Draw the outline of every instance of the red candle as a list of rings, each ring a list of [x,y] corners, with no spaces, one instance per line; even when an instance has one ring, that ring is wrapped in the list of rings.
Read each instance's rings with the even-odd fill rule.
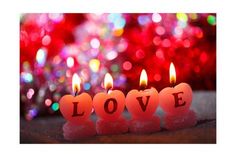
[[[168,87],[163,89],[159,94],[160,100],[160,105],[165,112],[165,114],[166,114],[164,119],[165,123],[165,127],[170,130],[172,130],[185,127],[192,126],[196,124],[196,117],[194,112],[190,110],[190,108],[192,100],[192,90],[189,84],[185,83],[181,83],[175,86],[174,85],[176,81],[176,74],[175,69],[173,63],[171,63],[170,66],[170,72],[169,70],[170,76],[170,82],[172,85],[172,87]]]
[[[132,118],[130,122],[130,131],[136,133],[147,133],[154,132],[160,130],[160,121],[158,117],[154,115],[155,111],[158,106],[159,99],[158,92],[155,88],[151,87],[150,89],[146,89],[147,83],[147,75],[145,70],[142,70],[140,77],[140,90],[132,90],[127,94],[126,99],[126,107],[131,115],[132,115]]]
[[[63,116],[68,122],[65,124],[67,129],[63,129],[65,135],[68,135],[68,137],[78,137],[79,138],[95,135],[96,133],[94,123],[90,120],[89,119],[90,114],[91,116],[92,106],[92,100],[91,96],[87,93],[83,93],[79,94],[81,81],[77,74],[74,74],[72,80],[72,87],[74,95],[66,95],[61,98],[59,102],[60,106],[60,110]],[[69,139],[71,140],[71,138],[68,138]],[[79,134],[79,136],[76,135]],[[64,137],[67,138],[67,137],[67,136]]]
[[[104,81],[104,85],[107,92],[102,92],[95,95],[93,99],[93,104],[95,111],[95,112],[99,118],[96,124],[96,129],[98,134],[116,134],[123,133],[128,131],[128,125],[126,121],[122,116],[122,113],[125,107],[125,97],[123,93],[119,90],[112,90],[113,86],[113,80],[110,74],[108,72],[105,76]]]

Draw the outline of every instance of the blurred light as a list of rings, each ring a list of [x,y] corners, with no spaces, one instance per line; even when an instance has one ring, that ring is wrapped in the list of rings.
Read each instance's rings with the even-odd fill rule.
[[[182,21],[178,21],[178,26],[182,28],[186,28],[187,26],[187,22]]]
[[[95,48],[99,48],[100,44],[100,42],[97,38],[93,38],[90,42],[91,47],[97,49]]]
[[[124,31],[122,28],[121,29],[117,29],[113,31],[114,36],[118,36],[117,37],[122,35]]]
[[[117,19],[114,23],[114,28],[117,29],[121,29],[125,26],[126,22],[124,18],[119,18],[121,19]]]
[[[21,77],[25,83],[29,83],[33,81],[33,77],[31,73],[25,72],[21,72]]]
[[[149,16],[147,15],[142,15],[138,16],[138,23],[141,25],[145,25],[151,21]]]
[[[97,59],[92,59],[89,61],[89,66],[90,68],[93,72],[97,72],[99,69],[100,65],[100,61]]]
[[[162,42],[163,47],[170,47],[171,45],[171,43],[169,39],[164,39]]]
[[[51,41],[51,37],[49,35],[45,35],[42,39],[42,44],[45,46],[49,45]]]
[[[115,59],[118,55],[116,51],[112,50],[110,51],[106,54],[106,58],[109,60],[111,60]]]
[[[47,53],[45,49],[41,48],[37,51],[36,58],[36,60],[38,64],[40,67],[44,66],[46,59]]]
[[[186,48],[189,48],[190,46],[190,41],[187,39],[186,38],[183,42],[183,46]]]
[[[194,29],[195,36],[198,38],[202,38],[203,36],[203,32],[201,28],[197,27]]]
[[[165,60],[165,58],[162,50],[160,49],[159,48],[156,52],[156,57],[160,59],[161,60]]]
[[[49,107],[52,103],[51,99],[46,99],[45,101],[45,105]]]
[[[177,26],[177,27],[174,28],[174,36],[177,38],[181,38],[183,33],[183,29],[182,28]]]
[[[59,108],[59,104],[55,102],[56,103],[53,103],[51,107],[53,111],[57,111]]]
[[[123,69],[128,71],[129,70],[133,67],[132,66],[131,62],[127,61],[126,60],[123,64]]]
[[[61,62],[61,58],[57,55],[53,58],[53,63],[55,64],[59,64]]]
[[[203,63],[206,63],[208,59],[208,56],[206,52],[202,52],[204,53],[201,53],[200,57],[200,61]]]
[[[187,22],[188,20],[188,16],[184,13],[177,13],[176,16],[179,21]]]
[[[190,13],[189,15],[190,19],[195,20],[199,17],[198,16],[196,13]]]
[[[161,15],[157,13],[153,13],[152,17],[152,21],[156,23],[160,22],[162,19]]]
[[[207,20],[207,21],[209,24],[214,26],[215,24],[216,26],[216,17],[212,15],[208,15]]]
[[[135,54],[138,59],[141,59],[145,57],[145,54],[143,50],[139,49],[140,50],[137,50]]]
[[[28,99],[31,99],[34,94],[34,90],[31,88],[30,88],[27,93],[28,94],[26,94]]]
[[[67,60],[67,66],[70,68],[74,66],[74,58],[72,57],[68,57]]]
[[[54,84],[50,84],[49,86],[49,90],[52,92],[56,90],[56,85]]]
[[[161,75],[159,74],[155,74],[154,77],[155,82],[156,81],[160,81],[161,79]]]
[[[51,20],[55,22],[59,22],[63,20],[64,17],[63,14],[59,13],[50,13],[48,16]]]
[[[111,71],[114,72],[118,72],[119,70],[119,65],[116,64],[112,64],[111,67]]]
[[[88,83],[84,83],[84,84],[83,87],[84,85],[84,90],[89,90],[91,88],[91,84],[87,82]]]
[[[158,35],[164,35],[165,31],[165,28],[161,26],[157,26],[155,30]]]

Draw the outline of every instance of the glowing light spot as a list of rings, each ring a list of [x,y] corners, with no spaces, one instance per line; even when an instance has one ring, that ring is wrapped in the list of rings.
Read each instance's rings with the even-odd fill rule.
[[[174,32],[174,36],[177,38],[181,38],[183,33],[183,29],[182,28],[177,26],[176,28],[175,26]]]
[[[160,37],[158,36],[157,36],[153,38],[153,41],[154,45],[159,46],[157,45],[161,44],[162,41]]]
[[[53,103],[51,107],[53,111],[57,111],[59,108],[59,104],[55,102],[56,103]]]
[[[56,90],[56,85],[54,84],[50,84],[49,86],[49,90],[52,92]]]
[[[138,59],[143,59],[145,56],[145,54],[143,50],[139,49],[140,50],[137,50],[135,54]]]
[[[126,22],[124,18],[121,18],[117,19],[114,23],[114,28],[117,29],[121,29],[125,26]]]
[[[197,28],[194,29],[195,35],[197,38],[202,38],[203,37],[203,33],[202,29],[197,27]]]
[[[61,59],[58,55],[53,58],[53,63],[55,64],[59,64],[61,61]]]
[[[51,13],[48,15],[51,20],[55,22],[59,22],[63,20],[64,17],[63,14],[59,13]]]
[[[207,20],[207,21],[209,24],[214,26],[215,24],[216,26],[216,17],[212,15],[208,15]]]
[[[201,53],[200,57],[200,61],[203,63],[206,63],[208,59],[208,54],[207,56],[206,52],[202,52],[204,53]]]
[[[106,57],[108,60],[112,60],[115,59],[118,55],[118,53],[116,51],[112,50],[113,51],[109,51],[106,55]]]
[[[45,105],[49,107],[52,103],[51,99],[46,99],[45,101]]]
[[[176,16],[179,21],[187,22],[188,20],[188,16],[184,13],[177,13]]]
[[[49,45],[51,41],[51,37],[49,35],[45,35],[42,39],[42,44],[45,46]]]
[[[119,70],[119,66],[116,64],[112,64],[111,67],[111,71],[114,72],[118,72]]]
[[[117,29],[113,31],[113,35],[119,37],[117,36],[121,36],[123,34],[124,30],[122,29]]]
[[[161,79],[161,75],[159,74],[155,74],[154,77],[155,82],[156,81],[160,81]]]
[[[91,88],[91,84],[89,83],[84,83],[83,87],[84,85],[84,90],[89,90]]]
[[[156,57],[160,59],[161,60],[165,60],[164,54],[162,50],[160,49],[159,48],[156,52]]]
[[[36,56],[36,60],[37,62],[40,67],[44,66],[46,59],[47,53],[45,49],[42,48],[38,50]]]
[[[158,35],[164,35],[165,33],[165,28],[161,26],[158,26],[158,28],[157,26],[155,30]]]
[[[156,23],[160,22],[162,19],[161,15],[157,13],[154,13],[152,16],[152,21]]]
[[[131,62],[127,61],[126,60],[123,64],[123,69],[129,71],[127,70],[131,70],[132,66]]]
[[[171,43],[169,39],[164,39],[162,42],[163,47],[170,47],[171,45]]]
[[[190,13],[189,16],[191,20],[197,20],[198,16],[196,13]]]
[[[100,42],[97,38],[93,38],[90,42],[91,47],[96,49],[99,48],[100,44]]]
[[[27,93],[26,95],[28,99],[31,99],[34,94],[34,90],[31,88],[30,88]]]
[[[138,17],[138,23],[141,25],[146,25],[146,24],[151,22],[150,17],[147,15],[141,15],[139,16]]]
[[[33,77],[31,73],[25,72],[21,72],[21,76],[22,80],[26,83],[29,83],[33,81]]]
[[[89,65],[90,69],[94,72],[97,72],[99,70],[100,66],[100,61],[97,59],[92,59],[89,61]]]
[[[72,57],[68,57],[67,60],[67,66],[70,68],[74,66],[74,58]]]
[[[182,21],[178,21],[177,24],[178,26],[182,28],[186,28],[187,26],[187,22]]]
[[[183,46],[186,48],[189,48],[190,46],[190,41],[187,39],[186,38],[183,42]]]

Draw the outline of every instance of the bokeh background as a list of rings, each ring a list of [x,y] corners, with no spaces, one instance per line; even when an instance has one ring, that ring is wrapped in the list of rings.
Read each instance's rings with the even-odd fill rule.
[[[20,18],[20,114],[27,120],[31,120],[39,116],[50,116],[60,114],[58,100],[65,94],[72,93],[71,80],[73,73],[77,73],[82,79],[82,85],[81,92],[87,92],[94,96],[97,92],[104,91],[102,82],[107,71],[112,74],[114,81],[114,89],[121,89],[126,95],[129,90],[134,88],[138,89],[139,85],[139,77],[142,69],[147,70],[148,80],[148,87],[153,86],[159,91],[169,85],[169,68],[170,62],[174,63],[177,74],[177,83],[184,82],[189,83],[194,90],[216,90],[216,14],[212,13],[203,14],[189,13],[163,13],[115,14],[77,14],[22,14]]]

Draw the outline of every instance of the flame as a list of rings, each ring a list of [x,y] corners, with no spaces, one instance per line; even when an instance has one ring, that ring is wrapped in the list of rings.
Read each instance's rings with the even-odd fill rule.
[[[140,76],[140,87],[145,88],[147,85],[147,74],[145,70],[143,69]]]
[[[171,62],[169,71],[170,81],[171,84],[175,84],[176,82],[176,73],[175,68],[173,63]]]
[[[80,90],[80,88],[81,80],[77,74],[73,74],[72,81],[72,87],[73,93],[75,93],[76,96]]]
[[[104,86],[106,90],[108,90],[112,88],[113,88],[113,80],[112,76],[108,73],[106,73],[104,80]]]

